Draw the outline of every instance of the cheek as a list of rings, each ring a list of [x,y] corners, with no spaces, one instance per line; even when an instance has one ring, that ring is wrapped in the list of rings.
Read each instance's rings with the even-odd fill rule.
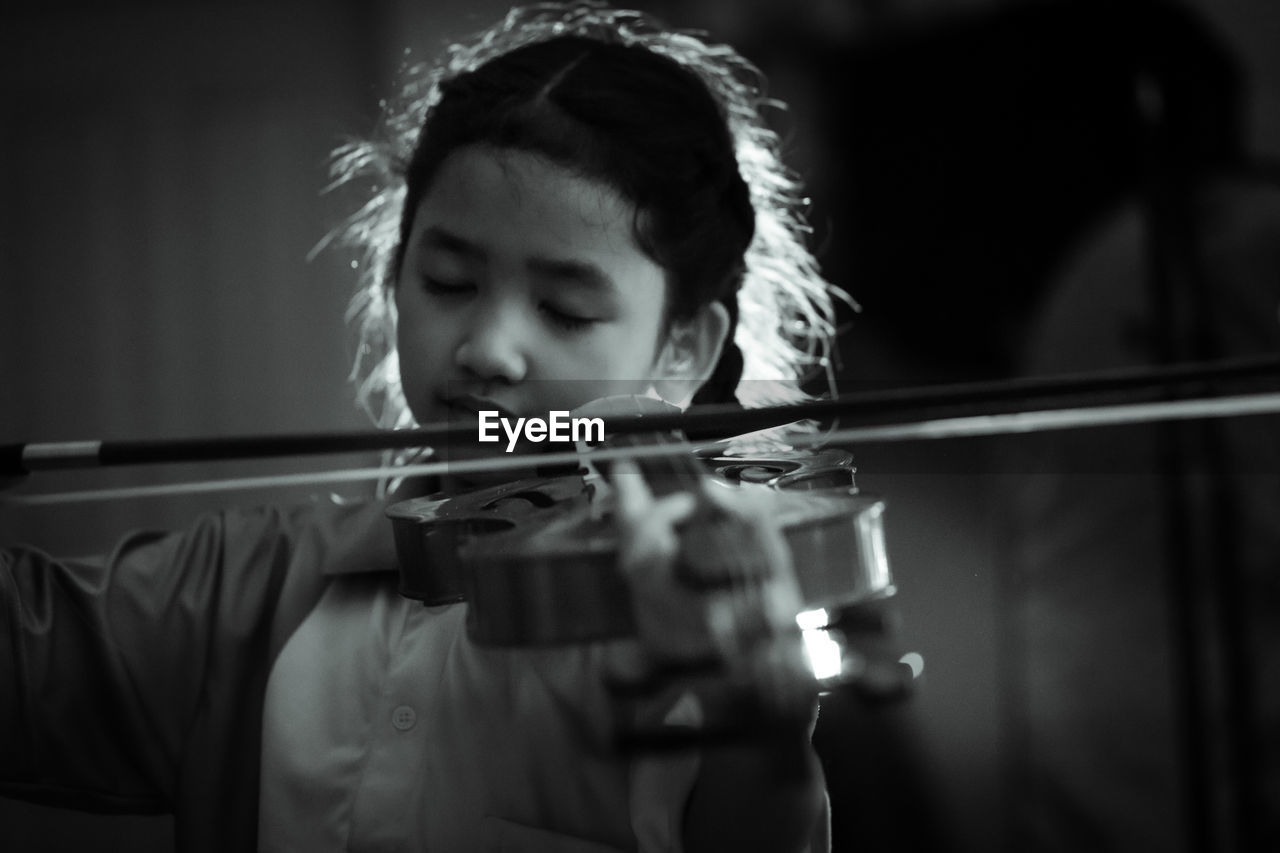
[[[598,355],[594,363],[600,366],[596,377],[606,381],[611,393],[620,394],[642,393],[657,372],[655,368],[659,352],[651,336],[637,336],[624,344],[616,339],[611,340],[604,352]]]
[[[395,295],[396,317],[396,326],[395,333],[397,348],[402,351],[413,346],[419,320],[416,309],[410,300],[402,297],[399,287]]]
[[[401,375],[404,380],[412,362],[417,345],[416,341],[418,336],[415,331],[418,323],[414,308],[401,294],[398,288],[395,295],[396,315],[395,341],[401,362]]]
[[[628,319],[621,328],[611,330],[602,345],[603,352],[598,363],[610,365],[609,376],[618,378],[651,379],[667,344],[668,332],[663,314],[666,296],[662,288],[654,287],[650,296],[632,305]]]
[[[397,310],[397,322],[396,331],[397,345],[402,348],[421,351],[440,339],[449,327],[440,321],[437,313],[430,309],[423,294],[411,286],[406,290],[402,286],[397,288],[395,302]]]
[[[634,348],[632,359],[635,366],[631,374],[645,380],[652,379],[662,351],[662,341],[656,343],[648,338],[639,342]]]
[[[656,322],[651,322],[645,335],[637,343],[635,349],[637,362],[644,364],[645,378],[653,378],[653,374],[660,369],[660,364],[663,359],[669,340],[669,329],[660,317]]]
[[[396,300],[397,312],[396,340],[402,389],[411,404],[429,390],[425,387],[431,378],[431,370],[437,363],[439,355],[432,351],[440,345],[442,331],[430,329],[429,315],[419,299],[415,299],[411,293],[406,298],[397,290]]]

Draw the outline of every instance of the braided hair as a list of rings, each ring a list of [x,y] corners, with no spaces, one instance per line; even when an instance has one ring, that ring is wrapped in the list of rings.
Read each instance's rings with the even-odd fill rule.
[[[580,2],[515,8],[502,21],[467,43],[454,45],[435,66],[411,68],[399,102],[387,106],[380,138],[343,145],[334,156],[336,184],[372,175],[375,194],[345,225],[340,235],[363,251],[360,287],[350,311],[362,339],[353,372],[360,401],[380,425],[397,428],[413,422],[399,385],[393,292],[414,212],[441,164],[456,149],[472,143],[528,151],[612,187],[635,206],[633,231],[638,247],[667,272],[666,323],[689,319],[714,301],[725,305],[731,321],[729,340],[710,378],[693,402],[739,402],[750,407],[802,398],[799,384],[808,370],[827,367],[834,330],[833,294],[842,294],[822,279],[809,250],[798,181],[781,165],[778,137],[764,125],[760,112],[767,103],[760,73],[729,47],[708,42],[701,34],[670,30],[648,15]]]

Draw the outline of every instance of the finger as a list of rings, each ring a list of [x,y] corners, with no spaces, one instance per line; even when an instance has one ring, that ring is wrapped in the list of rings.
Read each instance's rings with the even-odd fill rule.
[[[646,512],[630,517],[619,515],[620,546],[620,562],[624,572],[631,575],[645,574],[663,577],[669,575],[680,545],[679,537],[676,526],[691,516],[696,507],[696,498],[686,493],[678,493],[650,502]]]
[[[697,497],[691,493],[683,492],[677,492],[663,497],[653,502],[649,511],[650,523],[666,527],[673,528],[690,518],[696,509],[698,504]]]
[[[653,501],[653,496],[639,468],[632,460],[622,459],[613,463],[611,471],[610,481],[616,492],[616,510],[619,517],[624,520],[635,519],[644,514]]]

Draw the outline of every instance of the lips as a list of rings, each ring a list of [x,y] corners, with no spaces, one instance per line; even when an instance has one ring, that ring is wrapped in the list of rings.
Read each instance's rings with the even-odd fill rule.
[[[476,430],[480,412],[497,413],[497,417],[513,424],[524,420],[510,409],[490,398],[474,394],[452,394],[442,393],[435,396],[443,414],[452,425],[463,428],[455,435],[451,435],[447,442],[440,447],[442,459],[455,461],[499,455],[525,455],[532,447],[522,438],[518,441],[514,450],[507,446],[509,437],[498,430],[500,439],[496,442],[479,442]]]
[[[510,410],[493,400],[479,395],[467,394],[455,395],[444,394],[436,396],[438,401],[452,417],[464,417],[472,420],[480,411],[496,411],[499,418],[507,418],[513,421],[519,417]]]

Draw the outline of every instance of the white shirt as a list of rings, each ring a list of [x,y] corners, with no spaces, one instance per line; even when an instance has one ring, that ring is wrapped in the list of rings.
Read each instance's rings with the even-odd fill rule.
[[[398,595],[392,575],[357,574],[338,577],[284,647],[271,673],[264,712],[260,846],[265,851],[365,851],[550,850],[581,853],[615,850],[679,851],[681,816],[699,764],[695,754],[627,761],[611,750],[611,704],[600,679],[603,647],[599,645],[538,649],[497,649],[476,646],[465,634],[466,604],[427,607]]]

